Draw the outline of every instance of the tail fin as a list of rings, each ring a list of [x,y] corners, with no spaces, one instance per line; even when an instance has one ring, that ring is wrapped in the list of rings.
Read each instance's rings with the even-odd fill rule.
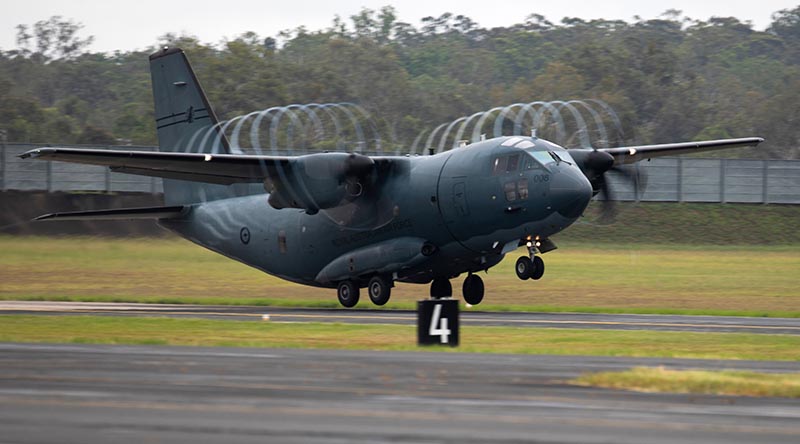
[[[176,48],[165,48],[149,56],[155,109],[155,118],[160,151],[207,153],[230,153],[229,142],[219,128],[218,121],[183,50]],[[164,196],[166,205],[178,205],[219,199],[232,196],[230,190],[222,186],[164,179]]]

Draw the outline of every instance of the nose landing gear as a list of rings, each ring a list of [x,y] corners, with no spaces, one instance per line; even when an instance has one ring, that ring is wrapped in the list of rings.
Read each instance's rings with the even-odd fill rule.
[[[540,256],[534,256],[530,257],[522,256],[517,261],[515,267],[515,271],[519,279],[524,280],[530,279],[537,280],[543,276],[545,269],[544,263]]]

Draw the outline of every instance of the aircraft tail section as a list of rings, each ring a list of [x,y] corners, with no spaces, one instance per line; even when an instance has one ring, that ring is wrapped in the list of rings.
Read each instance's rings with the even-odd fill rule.
[[[227,138],[220,130],[217,118],[183,50],[176,48],[165,48],[149,56],[155,109],[155,120],[160,151],[218,154],[227,154],[231,152]],[[231,197],[232,191],[223,186],[168,179],[164,179],[164,196],[166,205],[179,205]]]

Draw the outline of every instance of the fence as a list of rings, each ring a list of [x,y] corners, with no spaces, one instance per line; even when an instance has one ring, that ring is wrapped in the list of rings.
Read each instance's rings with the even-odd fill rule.
[[[749,203],[800,204],[800,161],[782,160],[716,159],[694,158],[660,158],[635,164],[647,179],[647,187],[637,195],[630,183],[613,174],[609,175],[609,183],[617,200],[696,202]],[[112,173],[105,167],[64,163],[23,160],[17,157],[21,153],[42,145],[8,143],[0,145],[0,190],[92,191],[107,192],[131,192],[162,193],[161,179],[118,173]],[[117,149],[153,151],[154,147],[125,147],[103,147]]]
[[[163,192],[161,179],[135,175],[112,173],[107,167],[45,161],[33,161],[29,159],[20,159],[17,155],[42,146],[34,144],[10,144],[0,145],[0,189],[5,190],[85,191],[114,192],[140,192],[157,194]],[[96,147],[103,148],[125,150],[156,151],[155,147],[126,146],[122,147]],[[69,145],[58,145],[63,148]]]

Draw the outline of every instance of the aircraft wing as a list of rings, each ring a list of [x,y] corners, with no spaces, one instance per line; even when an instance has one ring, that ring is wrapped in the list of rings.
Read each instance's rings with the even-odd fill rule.
[[[630,164],[645,159],[716,150],[740,147],[755,146],[763,142],[765,139],[758,137],[692,142],[638,146],[622,147],[598,149],[597,151],[605,152],[613,156],[615,165],[624,164]]]
[[[292,158],[281,156],[262,156],[190,153],[106,150],[100,149],[55,148],[46,147],[34,149],[21,154],[20,158],[32,158],[105,166],[116,172],[227,185],[235,183],[262,182],[271,175],[277,175],[278,168],[288,168]]]
[[[24,153],[19,157],[105,166],[116,172],[224,185],[239,183],[264,183],[265,190],[270,193],[269,204],[276,208],[300,208],[312,211],[340,206],[360,196],[365,191],[374,191],[382,182],[378,176],[382,177],[401,161],[396,158],[382,157],[375,158],[356,153],[318,153],[299,156],[277,156],[131,151],[47,147],[34,149]]]

